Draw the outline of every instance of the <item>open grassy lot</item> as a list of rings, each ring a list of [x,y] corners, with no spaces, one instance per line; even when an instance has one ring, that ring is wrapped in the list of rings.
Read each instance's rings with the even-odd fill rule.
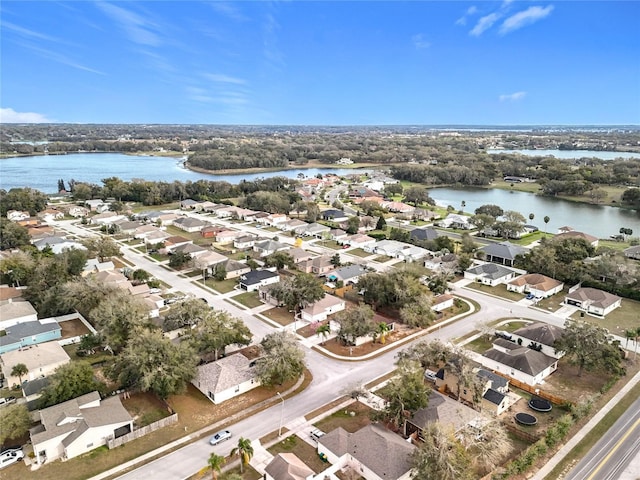
[[[605,318],[600,318],[585,314],[583,318],[579,312],[575,312],[570,318],[582,321],[595,325],[603,327],[608,329],[610,333],[624,337],[624,331],[640,327],[640,302],[623,298],[621,303],[621,307],[608,314]]]
[[[527,322],[514,320],[501,325],[495,325],[496,330],[501,330],[509,332],[512,332],[530,324],[530,322]]]
[[[542,239],[543,238],[552,238],[553,234],[542,232],[544,231],[538,231],[518,239],[511,239],[508,241],[514,244],[525,246],[529,245],[534,242]]]
[[[598,243],[598,250],[603,249],[609,249],[619,251],[625,250],[631,246],[629,242],[626,242],[611,240],[600,239]]]
[[[255,291],[251,292],[247,292],[231,297],[234,300],[248,308],[254,308],[263,305],[262,301],[259,298],[258,292]]]
[[[359,257],[364,258],[368,257],[372,255],[371,253],[367,252],[360,248],[355,248],[357,249],[350,250],[346,253],[350,255],[358,256]]]
[[[319,473],[327,468],[328,464],[322,461],[319,457],[315,448],[295,435],[291,435],[267,449],[274,456],[280,453],[294,453],[299,458],[316,473]]]
[[[139,392],[131,395],[129,398],[122,400],[123,405],[128,412],[133,417],[136,428],[148,425],[170,415],[166,405],[157,397],[149,393]]]
[[[478,353],[482,353],[492,348],[492,340],[485,335],[481,335],[481,336],[474,340],[464,345],[464,347],[468,349]]]
[[[340,410],[314,424],[319,429],[326,433],[330,432],[336,428],[341,427],[347,431],[353,433],[365,426],[371,423],[370,414],[373,409],[357,401],[355,401],[343,410]]]
[[[507,299],[507,300],[518,301],[524,298],[524,295],[519,293],[507,291],[506,286],[503,284],[493,287],[474,282],[464,287],[480,291],[481,292],[501,297]]]
[[[285,326],[291,324],[294,320],[293,313],[289,312],[288,309],[281,307],[275,307],[261,313],[262,315],[279,324],[280,325]],[[302,323],[300,321],[299,325]]]
[[[212,278],[207,278],[205,285],[221,293],[227,293],[233,291],[235,286],[237,283],[236,279],[229,279],[221,281],[217,281]]]

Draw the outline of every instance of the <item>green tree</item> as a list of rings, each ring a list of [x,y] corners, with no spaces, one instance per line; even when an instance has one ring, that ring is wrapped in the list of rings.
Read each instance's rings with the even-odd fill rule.
[[[413,203],[415,207],[424,203],[428,203],[430,205],[435,205],[435,201],[430,197],[426,188],[421,186],[414,186],[407,188],[404,192],[404,201],[409,203]]]
[[[304,208],[306,210],[305,221],[312,223],[316,222],[320,217],[321,213],[318,204],[315,202],[306,202]]]
[[[107,259],[121,254],[119,247],[113,239],[108,237],[100,236],[100,237],[88,239],[83,241],[83,244],[92,256],[97,256],[102,263]]]
[[[151,277],[150,273],[143,269],[137,269],[132,272],[131,277],[134,280],[141,283],[147,282]]]
[[[549,216],[544,216],[543,221],[545,224],[545,234],[546,232],[548,222],[549,224],[550,218]]]
[[[217,480],[218,476],[221,472],[221,468],[226,462],[225,457],[218,455],[214,452],[209,455],[207,464],[212,473],[212,479]]]
[[[262,384],[267,386],[280,385],[287,381],[299,378],[305,368],[304,353],[299,346],[294,336],[284,331],[279,331],[265,336],[261,342],[264,353],[256,362],[256,373]]]
[[[58,367],[50,378],[50,382],[42,391],[42,395],[39,400],[41,409],[52,406],[94,391],[102,391],[106,388],[103,383],[96,380],[92,366],[88,362],[82,361],[77,361]]]
[[[491,216],[495,219],[502,216],[504,212],[502,208],[496,205],[490,204],[486,204],[479,207],[474,211],[475,215],[480,215],[482,214]]]
[[[215,264],[214,269],[213,276],[214,280],[218,281],[222,281],[226,279],[227,275],[227,272],[224,264],[225,263]]]
[[[274,284],[269,291],[270,295],[295,313],[293,317],[298,318],[300,311],[310,305],[325,297],[325,292],[320,281],[311,274],[301,273],[293,277],[289,277],[278,283]]]
[[[241,473],[243,471],[243,467],[249,463],[254,454],[254,450],[250,440],[240,437],[238,441],[237,446],[232,449],[230,453],[231,456],[238,455],[240,460]]]
[[[8,250],[24,246],[30,244],[30,238],[27,228],[5,218],[0,218],[0,250]]]
[[[195,298],[191,298],[173,305],[168,313],[164,316],[163,329],[169,331],[185,327],[191,327],[197,324],[207,316],[211,310],[208,305],[199,299]]]
[[[465,449],[463,445],[458,441],[454,432],[448,427],[444,426],[438,422],[431,422],[425,426],[422,433],[423,443],[413,452],[412,457],[413,470],[411,475],[411,479],[424,480],[469,480],[473,478],[473,473],[470,468],[471,462],[470,454]]]
[[[26,284],[36,268],[36,260],[32,254],[21,250],[9,253],[0,259],[0,272],[8,277],[6,278],[13,284],[17,286],[23,286]]]
[[[347,220],[346,227],[346,232],[350,234],[356,234],[358,231],[360,227],[360,218],[356,216],[352,217],[351,217]]]
[[[324,343],[331,332],[331,328],[329,323],[328,322],[322,325],[321,325],[317,328],[315,333],[322,338],[322,342],[324,345]]]
[[[336,320],[340,327],[337,334],[338,338],[346,345],[354,345],[357,338],[372,334],[376,327],[373,322],[374,312],[369,305],[361,304],[356,307],[337,313]]]
[[[448,345],[437,339],[430,341],[422,341],[399,353],[398,356],[399,360],[414,360],[419,362],[423,369],[430,368],[438,369],[447,364],[454,355],[453,349]]]
[[[530,213],[528,217],[530,221],[533,221],[535,217],[535,214],[534,213]]]
[[[554,343],[555,352],[564,352],[570,363],[578,366],[578,376],[582,375],[583,370],[592,371],[603,371],[618,376],[624,374],[624,369],[622,365],[622,356],[617,346],[612,343],[612,339],[607,329],[584,322],[570,320],[565,323],[563,335]]]
[[[179,270],[191,264],[192,260],[191,254],[180,251],[171,254],[169,260],[169,265],[171,268]]]
[[[474,252],[479,247],[474,241],[471,235],[465,232],[461,236],[460,245],[461,245],[460,249],[462,253],[470,254]]]
[[[275,267],[280,270],[286,267],[293,268],[295,265],[293,258],[290,254],[285,251],[278,251],[268,255],[265,259],[265,265],[268,267]]]
[[[22,377],[27,375],[29,371],[27,366],[23,363],[19,363],[15,365],[14,365],[11,370],[11,376],[15,376],[19,377],[20,384],[22,384]]]
[[[116,358],[114,363],[109,372],[111,378],[119,381],[124,388],[137,389],[144,392],[151,391],[164,399],[174,394],[182,393],[185,389],[187,384],[195,375],[198,358],[190,345],[186,341],[175,345],[158,330],[152,331],[141,329],[133,334],[123,351]]]
[[[382,414],[386,421],[393,423],[397,427],[402,426],[404,419],[411,415],[421,408],[425,408],[428,404],[430,390],[427,386],[424,380],[424,371],[418,362],[401,360],[398,363],[397,375],[390,380],[386,387],[388,394],[386,405]]]
[[[491,471],[499,465],[506,459],[513,449],[512,443],[505,428],[498,420],[493,420],[478,427],[468,425],[458,432],[458,438],[469,454],[473,465],[476,471],[485,474]]]
[[[383,344],[386,343],[386,339],[388,335],[388,334],[391,330],[390,326],[386,322],[382,321],[384,322],[379,322],[376,326],[374,333],[374,334],[377,338],[379,342],[379,343]]]
[[[4,405],[0,410],[0,425],[3,425],[0,429],[0,444],[4,444],[11,439],[18,439],[22,437],[27,433],[32,422],[30,414],[25,404]]]
[[[381,230],[383,231],[385,230],[387,225],[386,222],[386,221],[383,215],[380,215],[377,222],[376,227],[377,230]]]
[[[31,216],[35,216],[39,212],[46,208],[48,200],[47,196],[43,193],[37,190],[27,187],[23,188],[13,188],[8,191],[0,189],[0,216],[6,217],[8,211],[13,210],[24,211],[28,211]]]
[[[246,346],[251,343],[252,336],[251,332],[241,319],[236,318],[223,311],[209,310],[206,314],[187,335],[190,342],[199,354],[203,354],[213,352],[215,361],[224,354],[226,347],[231,345]]]

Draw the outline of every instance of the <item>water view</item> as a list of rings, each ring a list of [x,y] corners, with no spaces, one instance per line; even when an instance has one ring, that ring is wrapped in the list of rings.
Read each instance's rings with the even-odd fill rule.
[[[311,177],[321,174],[345,175],[356,172],[366,172],[371,170],[336,168],[305,168],[256,173],[220,174],[209,174],[192,171],[183,167],[181,158],[146,156],[135,156],[113,153],[83,153],[79,154],[36,156],[0,159],[0,188],[7,190],[12,188],[29,187],[48,193],[56,193],[57,179],[63,179],[67,182],[72,179],[81,182],[100,184],[102,179],[110,177],[117,177],[123,180],[141,179],[152,181],[181,182],[202,180],[217,181],[225,181],[236,184],[243,180],[251,180],[276,176],[284,176],[290,178],[297,178],[299,174]]]
[[[597,158],[604,160],[612,160],[618,158],[630,159],[633,158],[640,158],[640,153],[628,152],[592,151],[594,150],[557,150],[543,149],[539,150],[523,149],[514,150],[502,149],[487,149],[487,153],[494,154],[508,153],[506,154],[516,153],[528,156],[552,156],[561,159]]]
[[[444,206],[452,205],[456,210],[461,209],[461,201],[465,202],[464,212],[473,213],[475,209],[485,204],[495,204],[506,210],[514,210],[523,214],[529,223],[537,226],[542,230],[555,233],[561,226],[570,226],[577,230],[602,238],[607,238],[611,235],[618,234],[620,227],[630,228],[634,231],[634,235],[640,234],[640,212],[621,208],[572,202],[567,200],[551,197],[541,196],[530,193],[497,189],[469,188],[435,188],[430,190],[430,194],[439,205]],[[546,227],[543,221],[544,216],[549,216],[550,220]],[[528,217],[530,213],[534,213],[534,220],[530,221]]]

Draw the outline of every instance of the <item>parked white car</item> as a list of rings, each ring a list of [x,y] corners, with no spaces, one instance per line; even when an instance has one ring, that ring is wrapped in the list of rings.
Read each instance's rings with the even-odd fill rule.
[[[24,453],[21,448],[10,448],[1,452],[0,453],[0,469],[10,465],[16,463],[24,458]]]

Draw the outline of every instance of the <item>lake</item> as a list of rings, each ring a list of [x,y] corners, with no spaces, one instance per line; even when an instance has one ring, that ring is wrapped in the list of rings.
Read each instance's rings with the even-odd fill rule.
[[[516,153],[528,156],[552,156],[561,159],[597,158],[604,160],[612,160],[618,158],[630,159],[631,158],[640,158],[640,153],[628,152],[593,151],[591,150],[541,150],[521,149],[517,150],[495,149],[487,149],[487,153],[491,154],[512,153]]]
[[[465,200],[464,212],[473,213],[477,207],[487,204],[494,204],[499,206],[504,210],[516,210],[525,216],[527,223],[535,225],[542,230],[555,233],[561,226],[570,226],[576,230],[591,234],[599,238],[607,238],[611,235],[618,234],[621,227],[631,228],[637,237],[640,233],[640,212],[621,208],[572,202],[564,199],[536,195],[531,193],[498,189],[468,188],[433,188],[428,191],[438,205],[445,206],[451,205],[458,211],[461,207],[461,202]],[[549,216],[550,220],[546,227],[543,221],[544,216]],[[530,221],[528,217],[530,213],[534,213],[534,220]]]
[[[364,173],[372,170],[362,169],[328,168],[304,168],[258,173],[218,174],[209,174],[192,171],[183,167],[181,158],[149,156],[136,156],[113,153],[80,153],[80,154],[32,156],[0,159],[0,188],[7,190],[12,188],[29,187],[48,193],[57,193],[57,179],[62,179],[66,182],[72,179],[77,181],[102,185],[102,178],[117,177],[126,181],[138,178],[150,181],[181,182],[202,180],[217,181],[226,181],[235,185],[243,180],[251,180],[276,176],[283,176],[296,179],[300,173],[309,177],[315,177],[318,173],[327,174],[346,175],[352,173]]]

